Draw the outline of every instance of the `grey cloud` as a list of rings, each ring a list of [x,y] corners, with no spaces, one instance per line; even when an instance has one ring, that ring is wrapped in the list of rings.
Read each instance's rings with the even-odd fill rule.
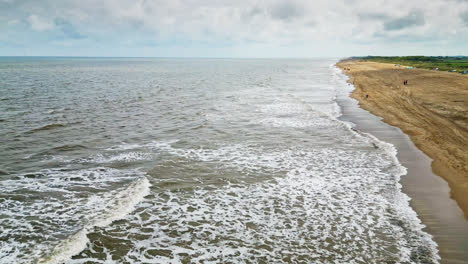
[[[388,42],[396,43],[409,42],[415,43],[430,42],[434,42],[434,36],[417,35],[411,34],[401,34],[394,36],[391,35],[383,32],[377,32],[372,35],[377,39],[379,39]]]
[[[117,40],[127,43],[129,47],[151,46],[155,43],[168,46],[183,43],[234,43],[240,47],[260,43],[271,46],[295,43],[319,43],[325,47],[329,43],[366,43],[367,47],[374,43],[383,43],[389,40],[418,43],[435,41],[439,39],[461,43],[466,39],[468,27],[468,0],[434,0],[427,2],[422,1],[394,0],[377,1],[373,0],[252,0],[137,0],[78,0],[0,0],[0,27],[10,31],[9,35],[3,32],[0,37],[21,40],[20,36],[25,35],[42,43],[65,39],[64,43],[72,43],[76,40],[86,38],[86,40],[76,41],[77,45],[94,41],[114,46]],[[42,25],[45,30],[33,31],[27,19],[33,15],[48,25]],[[409,32],[419,25],[425,25],[420,32]]]
[[[310,20],[304,24],[305,26],[310,27],[314,27],[318,24],[317,22],[313,20]]]
[[[389,16],[385,14],[381,13],[359,13],[358,16],[359,19],[362,20],[385,20],[389,19]]]
[[[262,14],[263,10],[256,6],[242,13],[242,18],[245,19],[250,19],[261,14]]]
[[[464,22],[464,24],[468,26],[468,11],[465,12],[460,15],[460,17]]]
[[[62,18],[56,18],[54,21],[56,27],[63,33],[65,37],[75,39],[80,39],[85,38],[87,37],[79,33],[73,25],[68,21]]]
[[[288,20],[293,19],[293,18],[302,16],[303,14],[302,10],[292,2],[288,1],[283,1],[273,7],[270,11],[271,16],[276,19],[284,20]]]
[[[254,7],[250,10],[249,15],[254,16],[259,14],[263,11],[258,7]]]
[[[394,19],[388,20],[384,23],[384,29],[388,31],[397,30],[398,30],[414,26],[418,26],[426,24],[425,23],[424,14],[422,11],[418,10],[412,10],[407,16]]]

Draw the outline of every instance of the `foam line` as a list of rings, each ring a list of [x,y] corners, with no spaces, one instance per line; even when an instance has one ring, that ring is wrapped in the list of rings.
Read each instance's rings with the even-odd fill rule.
[[[397,170],[394,174],[397,178],[399,192],[396,201],[398,203],[398,207],[401,209],[400,213],[407,221],[411,229],[418,233],[420,237],[432,251],[436,259],[440,261],[440,257],[438,254],[438,246],[429,233],[423,231],[424,225],[419,218],[417,214],[410,205],[409,202],[412,199],[402,191],[402,187],[399,182],[401,177],[407,174],[407,168],[401,164],[397,157],[398,150],[396,148],[393,144],[380,140],[370,133],[354,130],[355,124],[343,121],[352,132],[358,135],[366,137],[373,141],[379,148],[384,150],[396,166]],[[343,71],[334,64],[330,66],[334,68],[334,73],[340,77],[344,82],[346,84],[349,77],[342,72]],[[405,261],[410,261],[410,252],[406,252]],[[354,85],[350,84],[351,89],[350,92],[355,89]],[[338,117],[343,115],[341,109]],[[342,85],[339,87],[346,87],[347,85]],[[349,97],[349,100],[356,100],[350,97]]]
[[[131,184],[128,188],[115,194],[115,197],[107,202],[105,206],[107,210],[103,213],[90,220],[90,223],[82,229],[67,239],[53,250],[53,252],[49,257],[39,260],[39,263],[50,264],[58,264],[66,262],[73,256],[79,253],[85,249],[89,241],[86,235],[95,227],[104,227],[109,225],[115,221],[123,218],[134,210],[136,205],[145,199],[143,198],[150,193],[150,187],[151,185],[146,177],[144,177]]]

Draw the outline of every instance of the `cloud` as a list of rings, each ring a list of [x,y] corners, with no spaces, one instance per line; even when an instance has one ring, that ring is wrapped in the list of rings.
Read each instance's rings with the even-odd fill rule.
[[[17,19],[12,19],[14,20],[10,20],[6,23],[11,26],[11,25],[15,25],[19,23],[20,21]]]
[[[294,2],[288,1],[283,1],[271,7],[270,13],[273,18],[283,20],[288,20],[293,19],[293,18],[302,16],[302,11]]]
[[[74,26],[68,21],[63,18],[59,17],[56,18],[52,21],[40,17],[36,15],[30,15],[27,19],[31,27],[34,31],[38,31],[40,32],[47,31],[51,34],[58,33],[60,36],[60,38],[81,39],[86,37],[78,32]],[[19,23],[19,20],[11,20],[7,23],[10,25],[15,25]]]
[[[249,13],[250,16],[254,16],[262,13],[262,9],[256,6],[252,8]]]
[[[103,0],[98,1],[92,0],[0,0],[0,26],[3,30],[0,39],[3,43],[12,40],[21,45],[35,49],[34,43],[48,46],[52,43],[66,43],[70,46],[89,45],[89,49],[116,47],[117,49],[124,46],[134,50],[153,46],[156,51],[163,50],[163,46],[171,47],[171,51],[183,46],[187,50],[191,47],[214,47],[231,48],[238,53],[251,53],[248,47],[257,47],[257,50],[269,50],[274,55],[289,48],[292,54],[298,52],[298,44],[311,54],[326,55],[337,51],[348,52],[371,48],[386,50],[388,43],[402,38],[417,45],[423,42],[436,45],[443,39],[445,47],[460,46],[468,37],[468,0],[391,0],[254,0]],[[258,48],[261,44],[269,48]],[[404,46],[394,47],[403,50]],[[156,43],[150,45],[144,43]]]
[[[406,16],[394,19],[387,20],[384,24],[384,29],[389,31],[394,30],[399,30],[410,27],[416,26],[420,26],[425,24],[424,13],[420,10],[413,10]]]
[[[358,18],[361,20],[367,21],[368,20],[385,20],[389,19],[389,16],[385,14],[381,13],[358,13]]]
[[[30,24],[32,29],[37,31],[41,31],[50,30],[54,28],[54,24],[51,22],[45,19],[41,18],[36,15],[30,15],[27,19],[27,20]]]
[[[466,26],[468,26],[468,11],[464,12],[460,14],[460,18],[461,18]],[[465,0],[467,1],[468,1],[468,0]]]
[[[87,37],[81,34],[80,34],[70,22],[62,18],[57,18],[54,20],[55,26],[58,30],[59,29],[62,34],[67,38],[76,39],[80,39],[85,38]]]

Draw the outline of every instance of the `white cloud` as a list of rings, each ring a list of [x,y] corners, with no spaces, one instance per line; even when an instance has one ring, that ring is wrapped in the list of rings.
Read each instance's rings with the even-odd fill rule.
[[[46,20],[41,18],[36,15],[30,15],[27,19],[27,20],[30,24],[32,29],[37,31],[41,31],[50,30],[54,28],[54,23],[51,21]]]
[[[124,43],[194,43],[222,43],[242,47],[261,44],[280,47],[303,45],[326,47],[342,47],[346,49],[351,46],[372,45],[385,51],[390,42],[431,42],[435,45],[440,41],[460,43],[460,40],[468,40],[467,14],[468,10],[468,1],[454,0],[412,0],[255,0],[99,0],[42,0],[0,1],[0,19],[27,21],[33,30],[46,34],[54,30],[70,37],[86,36],[89,41],[112,41],[114,45],[118,45],[118,39]],[[67,24],[55,25],[56,19],[66,19]]]
[[[6,23],[11,26],[11,25],[15,25],[19,23],[20,21],[17,19],[14,19],[10,20]]]

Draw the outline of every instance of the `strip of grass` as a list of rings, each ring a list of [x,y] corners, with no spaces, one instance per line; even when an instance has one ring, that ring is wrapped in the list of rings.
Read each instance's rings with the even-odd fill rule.
[[[439,57],[417,56],[395,57],[386,57],[368,56],[366,57],[359,57],[358,59],[369,61],[388,63],[396,64],[400,64],[406,66],[410,66],[418,68],[427,69],[432,69],[437,68],[442,71],[451,71],[456,70],[457,72],[468,71],[468,57],[464,56],[456,57]]]

